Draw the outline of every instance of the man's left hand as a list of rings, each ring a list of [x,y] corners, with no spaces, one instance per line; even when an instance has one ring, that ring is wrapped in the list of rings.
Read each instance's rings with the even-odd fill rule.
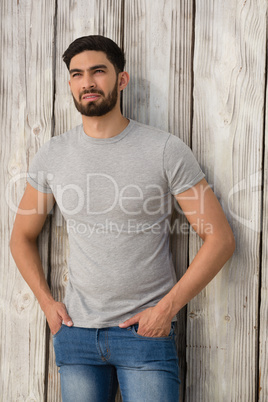
[[[119,328],[126,328],[137,323],[139,324],[137,333],[142,336],[151,337],[164,337],[169,335],[171,327],[171,320],[164,315],[159,313],[156,307],[151,307],[135,315],[123,323],[119,324]]]

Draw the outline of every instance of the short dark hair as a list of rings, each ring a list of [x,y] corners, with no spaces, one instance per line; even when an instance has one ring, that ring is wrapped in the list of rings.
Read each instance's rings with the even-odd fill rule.
[[[109,38],[105,37],[101,35],[91,35],[78,38],[72,42],[64,53],[62,57],[69,71],[70,62],[72,58],[76,55],[84,51],[90,50],[97,51],[101,51],[105,53],[108,59],[113,65],[115,69],[117,74],[124,71],[125,64],[126,62],[125,58],[124,53],[120,48],[114,41]]]

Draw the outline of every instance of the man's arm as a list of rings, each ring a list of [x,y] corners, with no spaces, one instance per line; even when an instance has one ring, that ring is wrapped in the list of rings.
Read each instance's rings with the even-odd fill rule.
[[[68,315],[64,304],[54,300],[51,293],[44,275],[36,240],[44,224],[48,213],[52,208],[55,201],[53,195],[39,192],[28,183],[25,192],[21,200],[15,220],[10,242],[10,248],[13,257],[21,274],[32,290],[47,318],[48,323],[53,334],[57,332],[61,326],[62,320],[66,323],[72,320]]]
[[[215,276],[234,252],[235,246],[234,236],[221,207],[215,195],[204,178],[196,185],[190,189],[182,193],[175,196],[189,222],[204,242],[186,272],[166,296],[165,295],[155,307],[149,308],[131,318],[119,326],[124,328],[133,324],[139,322],[138,334],[142,335],[155,337],[168,335],[172,318],[177,314],[179,310],[201,291]]]

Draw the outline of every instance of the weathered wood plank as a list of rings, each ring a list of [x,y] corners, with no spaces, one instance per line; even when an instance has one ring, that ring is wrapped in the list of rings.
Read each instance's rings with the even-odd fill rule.
[[[190,144],[191,126],[191,91],[192,37],[193,13],[191,0],[182,2],[156,0],[154,4],[144,1],[137,1],[125,0],[125,19],[124,44],[127,61],[127,70],[130,74],[131,79],[128,87],[124,93],[124,111],[125,115],[139,121],[171,132],[183,139],[186,143]],[[187,267],[188,253],[188,233],[178,230],[172,236],[171,245],[177,276],[181,277]],[[181,377],[181,401],[184,397],[185,368],[185,338],[186,334],[185,317],[186,308],[179,313],[178,330],[178,352],[180,361]],[[181,215],[175,212],[172,221],[172,228],[178,219],[178,227],[182,228],[185,221]]]
[[[50,137],[53,94],[53,82],[52,77],[53,65],[52,61],[53,47],[53,21],[55,1],[37,2],[30,0],[20,2],[16,0],[3,0],[0,5],[1,15],[1,49],[0,86],[1,142],[2,146],[0,195],[1,199],[1,260],[0,281],[1,299],[0,310],[1,332],[1,401],[24,401],[28,400],[42,402],[44,398],[45,358],[45,318],[33,294],[21,276],[10,254],[9,243],[15,212],[26,185],[26,173],[30,161],[40,146]],[[45,272],[47,272],[47,249],[48,225],[40,238],[39,247]],[[10,199],[5,200],[5,190],[10,190]]]
[[[228,217],[236,237],[236,252],[232,260],[206,289],[189,305],[187,341],[187,362],[189,370],[187,380],[186,401],[255,401],[257,384],[257,357],[259,262],[261,202],[261,192],[255,190],[260,183],[262,162],[262,132],[264,93],[265,52],[266,20],[265,22],[266,2],[262,0],[252,2],[224,1],[196,1],[194,68],[194,98],[193,149],[207,175],[208,182],[214,186],[214,190]],[[191,258],[195,255],[200,243],[193,235],[191,239]]]
[[[192,67],[193,51],[192,47],[193,25],[193,4],[192,0],[178,3],[178,8],[172,11],[171,57],[170,58],[170,87],[168,111],[169,115],[169,131],[180,137],[187,145],[191,146],[192,116]],[[171,224],[171,228],[178,228],[171,233],[171,247],[176,274],[178,279],[184,274],[188,266],[189,234],[187,221],[183,214],[179,212],[179,209],[174,209]],[[178,354],[180,365],[180,378],[181,382],[180,393],[180,401],[184,401],[185,397],[185,388],[187,368],[186,365],[186,323],[187,305],[178,313],[177,332],[177,342]]]
[[[131,76],[131,81],[124,94],[124,110],[126,115],[135,117],[135,119],[146,124],[150,124],[163,129],[168,129],[168,115],[167,108],[169,92],[169,80],[170,56],[171,46],[170,42],[171,36],[172,6],[172,1],[155,1],[153,7],[147,2],[143,0],[133,1],[125,0],[125,20],[124,47],[127,54],[127,69]]]
[[[266,402],[268,399],[268,368],[267,364],[268,350],[268,327],[267,323],[268,311],[268,261],[268,85],[266,88],[266,116],[265,120],[266,122],[264,143],[263,176],[263,194],[262,237],[262,265],[260,297],[260,317],[259,340],[259,351],[260,355],[259,370],[259,388],[258,390],[260,402]]]
[[[112,0],[108,2],[104,0],[98,1],[92,1],[82,0],[78,2],[73,0],[68,3],[63,0],[58,0],[57,24],[56,28],[57,36],[56,75],[55,73],[56,84],[55,107],[55,135],[58,135],[75,126],[81,123],[81,116],[74,107],[68,84],[69,76],[66,67],[61,58],[63,53],[72,41],[79,37],[92,34],[99,34],[107,36],[114,40],[119,44],[121,43],[122,15],[121,17],[122,0]],[[53,219],[52,245],[51,258],[51,280],[53,296],[58,300],[63,299],[68,278],[68,256],[69,252],[66,228],[59,211],[56,209]],[[50,341],[49,362],[49,367],[48,400],[56,402],[61,400],[60,383],[60,376],[57,368],[55,364],[55,358],[53,346],[51,337]],[[120,395],[116,400],[120,401]]]

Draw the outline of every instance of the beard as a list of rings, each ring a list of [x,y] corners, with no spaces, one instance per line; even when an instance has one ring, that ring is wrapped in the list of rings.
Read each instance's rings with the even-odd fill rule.
[[[81,114],[89,117],[98,116],[102,116],[106,114],[112,110],[116,106],[118,98],[118,76],[117,76],[115,85],[111,92],[105,97],[104,91],[98,90],[93,90],[95,89],[85,91],[81,93],[79,97],[81,102],[82,96],[88,93],[93,94],[99,94],[105,98],[101,99],[98,99],[98,101],[93,102],[89,102],[85,105],[82,105],[82,103],[77,101],[72,94],[74,102],[76,108]]]

